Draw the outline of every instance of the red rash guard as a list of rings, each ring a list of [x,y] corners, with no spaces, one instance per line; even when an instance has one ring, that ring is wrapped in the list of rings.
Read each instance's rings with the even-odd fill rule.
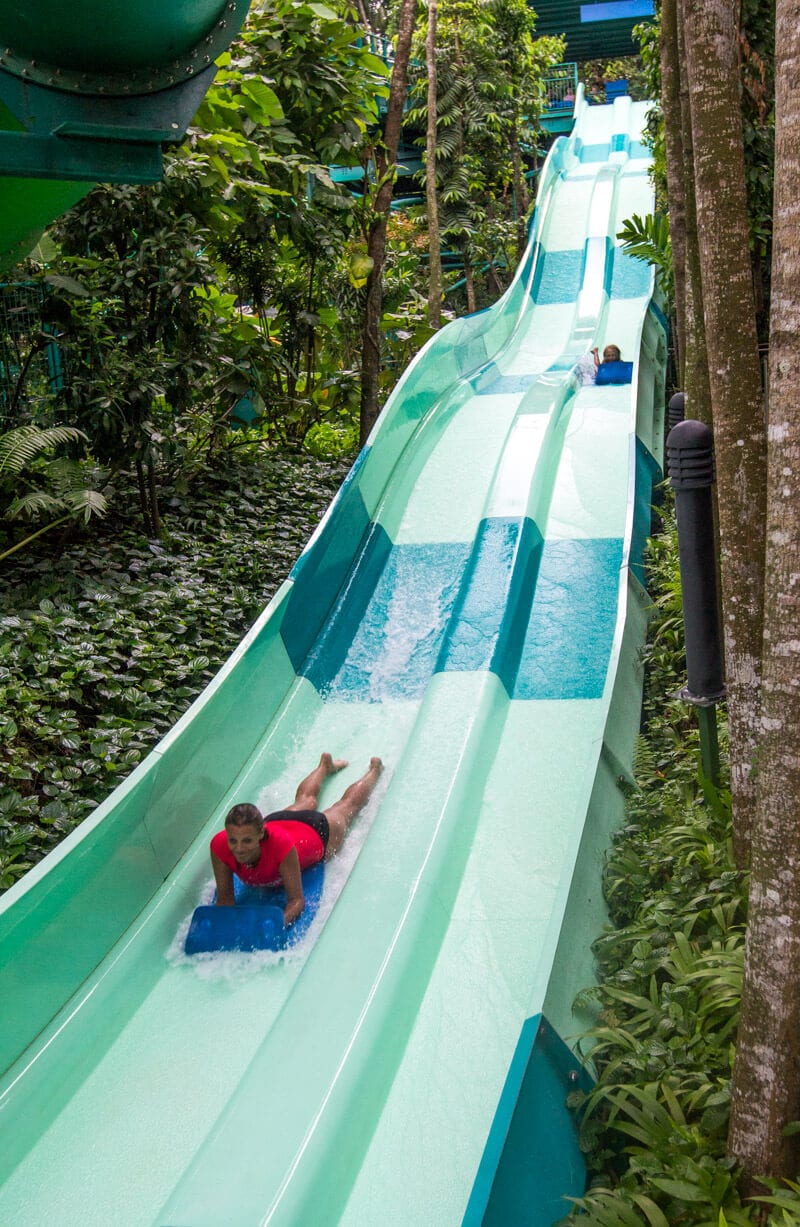
[[[306,823],[282,820],[265,823],[260,858],[256,865],[246,866],[237,861],[229,849],[227,835],[224,830],[216,834],[210,842],[211,851],[244,882],[249,885],[282,885],[279,867],[293,847],[297,849],[301,871],[323,861],[324,849],[322,840],[315,830]]]

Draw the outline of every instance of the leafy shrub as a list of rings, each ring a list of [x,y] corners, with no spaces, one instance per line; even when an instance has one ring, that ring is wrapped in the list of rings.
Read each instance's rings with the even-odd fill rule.
[[[88,521],[92,515],[105,515],[106,505],[104,496],[90,484],[98,475],[89,463],[54,454],[55,449],[68,445],[76,446],[85,440],[82,432],[70,426],[42,427],[33,423],[26,423],[0,434],[0,562],[43,532],[72,518]],[[13,535],[12,520],[36,520],[42,518],[51,522],[33,532],[28,531],[25,539],[9,544]]]

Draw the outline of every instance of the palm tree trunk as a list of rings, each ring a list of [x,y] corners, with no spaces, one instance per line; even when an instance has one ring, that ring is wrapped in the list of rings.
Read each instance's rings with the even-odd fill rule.
[[[465,283],[465,291],[467,303],[467,309],[468,313],[474,313],[476,309],[476,296],[475,289],[474,270],[469,248],[468,240],[465,240],[463,251],[463,263]]]
[[[523,258],[527,245],[527,213],[529,204],[527,186],[522,169],[522,159],[519,135],[519,116],[514,114],[511,125],[511,144],[512,178],[514,189],[516,211],[517,253],[518,261]]]
[[[147,485],[144,466],[138,454],[135,460],[135,466],[137,477],[137,487],[139,499],[140,509],[145,526],[145,530],[148,535],[152,535],[152,524],[149,511]]]
[[[664,124],[670,232],[674,279],[678,384],[685,390],[686,310],[686,210],[685,165],[681,126],[680,87],[680,64],[678,56],[677,0],[662,0],[660,56],[661,80],[661,104]]]
[[[150,513],[150,517],[154,536],[161,537],[162,533],[162,525],[159,508],[157,487],[155,471],[155,467],[152,460],[148,459],[147,466],[148,488],[148,493]]]
[[[427,97],[426,168],[425,176],[429,255],[429,274],[428,315],[430,326],[438,329],[441,325],[441,308],[443,281],[442,277],[441,244],[438,209],[436,165],[438,106],[436,51],[437,13],[437,0],[428,0],[428,25],[426,45],[426,62],[428,78]]]
[[[754,761],[760,737],[761,642],[763,627],[766,438],[751,266],[739,84],[738,0],[682,0],[693,142],[698,235],[718,481],[722,585],[729,708],[731,783],[734,817],[734,846],[738,865],[746,865],[756,800]]]
[[[678,2],[676,26],[678,64],[684,66],[679,78],[679,90],[681,145],[683,153],[683,190],[685,205],[686,259],[684,324],[685,331],[684,374],[683,389],[686,395],[687,409],[686,415],[712,426],[711,394],[709,377],[705,319],[703,305],[694,172],[694,153],[685,48],[683,13]]]
[[[383,144],[376,149],[377,189],[367,241],[367,250],[373,264],[367,281],[361,364],[360,440],[363,447],[379,413],[380,325],[383,296],[383,272],[386,256],[386,238],[396,163],[407,89],[408,66],[418,0],[401,0],[396,44]]]
[[[762,691],[762,729],[759,757],[757,820],[753,830],[751,894],[741,1018],[733,1078],[729,1149],[743,1167],[752,1192],[761,1176],[796,1178],[800,1157],[799,1135],[783,1136],[784,1128],[800,1117],[800,828],[796,817],[800,787],[800,619],[797,608],[800,589],[800,100],[796,91],[800,66],[800,30],[796,0],[778,0],[776,12],[776,130],[769,389],[765,624]]]

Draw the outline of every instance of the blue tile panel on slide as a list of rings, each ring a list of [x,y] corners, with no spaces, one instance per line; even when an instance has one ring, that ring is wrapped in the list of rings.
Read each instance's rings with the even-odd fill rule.
[[[588,1091],[592,1080],[552,1027],[540,1014],[525,1020],[461,1227],[507,1227],[518,1222],[520,1204],[525,1206],[525,1227],[550,1227],[568,1211],[565,1195],[579,1195],[585,1183],[585,1161],[569,1117],[564,1113],[565,1084],[575,1090]]]
[[[418,643],[404,673],[391,677],[379,700],[419,698],[434,673],[488,669],[498,674],[512,699],[598,698],[603,690],[616,619],[622,539],[579,539],[543,542],[537,526],[528,518],[484,520],[472,549],[461,543],[392,546],[379,525],[372,528],[360,562],[328,620],[326,631],[298,668],[326,698],[357,702],[370,701],[372,677],[387,647],[393,595],[411,582],[422,619],[432,628],[430,635]],[[299,606],[314,597],[300,576],[294,591]],[[640,505],[649,527],[650,488],[645,482]],[[469,577],[458,599],[453,580],[467,565]],[[286,628],[297,624],[287,619],[283,633],[297,652],[297,635]]]

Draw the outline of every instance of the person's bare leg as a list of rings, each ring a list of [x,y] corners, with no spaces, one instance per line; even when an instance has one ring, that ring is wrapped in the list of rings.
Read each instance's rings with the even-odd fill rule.
[[[304,809],[317,810],[319,793],[326,778],[340,771],[348,765],[346,760],[334,760],[330,753],[325,752],[321,756],[319,763],[313,770],[297,787],[294,803],[287,807],[288,810],[300,810]]]
[[[380,757],[372,757],[367,772],[358,780],[348,786],[340,800],[324,811],[329,823],[330,833],[325,859],[329,860],[338,852],[354,819],[367,803],[383,770],[383,765]]]

